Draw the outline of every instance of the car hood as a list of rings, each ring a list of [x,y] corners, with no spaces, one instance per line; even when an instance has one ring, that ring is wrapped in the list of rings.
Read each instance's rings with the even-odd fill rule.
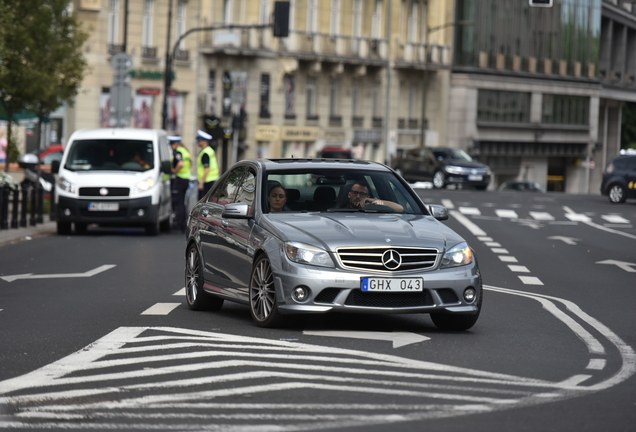
[[[320,246],[327,250],[334,251],[339,247],[364,246],[386,246],[427,247],[436,248],[440,251],[463,241],[461,237],[444,225],[430,216],[417,215],[364,213],[344,213],[290,213],[268,214],[264,218],[278,237],[285,241],[296,241]]]

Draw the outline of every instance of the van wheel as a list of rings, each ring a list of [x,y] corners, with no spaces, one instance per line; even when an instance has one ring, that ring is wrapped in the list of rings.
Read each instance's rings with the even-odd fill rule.
[[[609,188],[609,192],[608,194],[610,202],[615,203],[624,203],[626,200],[626,190],[622,185],[618,184],[614,184]]]
[[[75,223],[75,232],[78,234],[86,234],[88,224],[84,223]]]
[[[57,222],[57,233],[60,235],[67,235],[71,234],[71,223],[69,222]]]
[[[147,224],[146,225],[145,230],[147,235],[154,236],[158,235],[160,231],[160,223],[158,217],[156,220]]]

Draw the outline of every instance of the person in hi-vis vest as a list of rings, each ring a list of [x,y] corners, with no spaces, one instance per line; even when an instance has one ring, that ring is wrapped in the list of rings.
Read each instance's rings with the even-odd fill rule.
[[[183,145],[179,136],[169,136],[168,139],[173,150],[172,172],[174,176],[172,180],[172,203],[175,216],[174,225],[175,229],[185,232],[187,219],[185,200],[186,193],[189,185],[191,174],[191,156],[189,152]]]
[[[219,170],[215,150],[210,146],[211,135],[201,130],[197,130],[197,144],[201,149],[197,162],[198,197],[199,201],[210,190],[214,183],[219,177]]]

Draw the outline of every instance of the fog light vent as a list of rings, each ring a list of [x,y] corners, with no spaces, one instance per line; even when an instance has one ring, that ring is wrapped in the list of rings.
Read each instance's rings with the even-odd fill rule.
[[[137,212],[137,215],[141,217],[144,216],[145,213],[143,209],[139,209]]]
[[[301,302],[301,303],[307,300],[309,296],[309,292],[307,288],[303,286],[297,286],[299,287],[295,287],[292,293],[292,298],[297,302]]]
[[[469,303],[471,303],[475,300],[476,296],[476,292],[474,288],[468,288],[464,290],[463,296],[465,301]]]

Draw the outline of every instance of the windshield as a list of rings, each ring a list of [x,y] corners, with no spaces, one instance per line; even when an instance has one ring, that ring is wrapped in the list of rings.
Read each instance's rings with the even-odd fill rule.
[[[473,161],[472,157],[463,150],[459,149],[450,149],[440,150],[432,149],[433,153],[438,160],[442,160],[447,159],[456,160]]]
[[[135,140],[93,139],[74,141],[65,163],[65,168],[72,171],[146,171],[154,168],[154,154],[152,141]]]
[[[412,190],[403,185],[394,173],[362,170],[315,169],[310,172],[293,170],[269,172],[263,186],[263,211],[312,212],[360,212],[358,211],[385,213],[428,214],[420,205]]]

